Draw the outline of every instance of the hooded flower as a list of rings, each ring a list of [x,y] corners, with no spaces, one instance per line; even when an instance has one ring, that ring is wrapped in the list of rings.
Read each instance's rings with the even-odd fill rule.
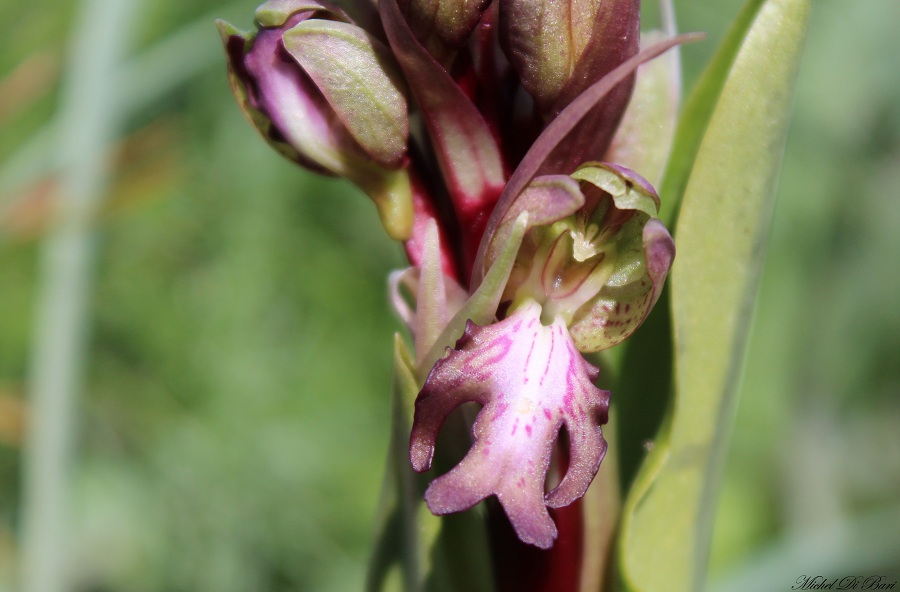
[[[654,218],[660,201],[652,187],[635,173],[622,167],[591,162],[569,176],[539,177],[520,195],[492,235],[486,237],[485,267],[492,269],[523,219],[533,223],[524,233],[499,300],[503,319],[481,327],[469,321],[461,338],[432,368],[418,397],[410,443],[410,459],[416,471],[429,469],[438,431],[445,417],[460,404],[473,401],[483,406],[473,426],[474,444],[464,459],[448,473],[435,480],[424,495],[429,507],[436,515],[465,510],[490,495],[496,495],[521,541],[548,549],[558,533],[545,507],[562,507],[581,497],[597,472],[607,446],[600,427],[607,419],[610,393],[593,386],[599,372],[579,352],[597,351],[619,343],[639,326],[658,297],[674,254],[674,243],[665,228]],[[544,490],[553,447],[563,426],[568,433],[569,467],[559,486],[546,494]]]

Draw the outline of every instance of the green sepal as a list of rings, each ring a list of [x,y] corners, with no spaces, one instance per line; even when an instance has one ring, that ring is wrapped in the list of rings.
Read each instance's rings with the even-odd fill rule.
[[[409,239],[412,233],[414,213],[413,208],[413,189],[407,169],[387,170],[365,163],[360,162],[357,167],[349,170],[346,177],[360,187],[375,204],[379,217],[386,232],[390,238],[400,241]]]
[[[230,23],[222,19],[216,19],[214,22],[221,39],[224,45],[232,37],[240,37],[246,40],[252,39],[252,34],[248,32],[239,29]]]
[[[447,348],[452,348],[462,335],[468,320],[480,325],[486,325],[493,321],[525,233],[529,227],[529,213],[523,210],[512,225],[504,243],[492,265],[475,291],[449,322],[423,360],[419,360],[419,374],[423,379],[434,365],[444,354]]]
[[[355,25],[334,21],[310,19],[302,22],[282,35],[285,49],[296,60],[322,93],[352,137],[377,163],[387,168],[398,168],[405,159],[409,129],[408,107],[402,75],[388,48],[382,43]]]
[[[526,233],[533,228],[552,224],[573,214],[584,205],[584,196],[580,191],[578,183],[567,175],[549,175],[535,178],[520,194],[510,207],[497,227],[489,237],[483,267],[480,271],[486,274],[497,258],[499,253],[505,248],[512,228],[518,223],[518,219],[522,212],[528,212],[528,226],[525,230]]]
[[[328,2],[318,2],[314,0],[269,0],[258,7],[255,13],[255,20],[259,26],[270,28],[281,27],[292,15],[302,12],[327,12],[332,17],[336,17],[346,22],[351,21],[342,10]]]

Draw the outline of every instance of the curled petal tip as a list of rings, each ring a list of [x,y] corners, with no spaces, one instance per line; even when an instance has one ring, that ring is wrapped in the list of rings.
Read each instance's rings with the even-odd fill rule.
[[[410,459],[412,467],[416,472],[421,473],[430,469],[434,451],[434,446],[424,443],[420,438],[415,440],[411,441],[410,448]]]
[[[658,208],[660,203],[660,199],[658,193],[653,185],[645,178],[633,170],[619,164],[604,162],[597,165],[615,173],[623,179],[629,187],[634,187],[639,191],[651,197]]]
[[[299,13],[309,13],[322,12],[343,20],[349,20],[344,12],[330,2],[313,0],[269,0],[256,8],[255,19],[260,26],[272,28],[280,27],[295,15]]]
[[[548,507],[555,508],[567,506],[584,495],[588,487],[598,470],[607,450],[607,444],[602,435],[601,429],[598,425],[595,430],[585,431],[581,436],[581,442],[571,442],[569,466],[566,475],[557,487],[547,494],[546,503]],[[599,423],[606,423],[605,411]],[[602,391],[606,396],[608,402],[609,391]]]
[[[659,286],[667,275],[675,256],[675,243],[668,231],[660,220],[654,218],[648,221],[644,228],[643,233],[644,252],[648,273],[659,292]]]
[[[424,497],[429,509],[436,515],[443,515],[468,510],[490,494],[490,488],[488,484],[471,481],[464,465],[459,465],[452,471],[436,479],[429,485]]]

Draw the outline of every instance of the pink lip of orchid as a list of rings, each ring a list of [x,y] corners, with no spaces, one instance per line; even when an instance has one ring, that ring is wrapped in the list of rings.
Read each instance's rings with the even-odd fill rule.
[[[432,482],[425,494],[426,503],[436,515],[466,510],[493,493],[497,496],[521,541],[546,549],[551,546],[558,532],[545,507],[563,507],[583,495],[598,469],[607,447],[600,427],[607,419],[609,393],[594,386],[598,371],[580,356],[561,317],[546,327],[540,322],[541,307],[532,300],[502,321],[481,327],[470,322],[454,350],[434,366],[417,400],[410,455],[414,469],[421,472],[430,468],[437,433],[445,417],[457,406],[470,400],[484,405],[473,427],[475,442],[465,458],[454,469]],[[554,443],[564,425],[570,440],[569,470],[559,485],[545,497],[544,485]]]

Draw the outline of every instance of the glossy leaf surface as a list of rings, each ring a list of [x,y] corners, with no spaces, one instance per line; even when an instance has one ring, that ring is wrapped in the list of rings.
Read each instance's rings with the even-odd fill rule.
[[[692,166],[695,161],[700,144],[731,68],[741,47],[742,42],[753,22],[764,0],[748,0],[741,12],[736,18],[728,35],[718,48],[714,57],[693,89],[681,113],[660,194],[666,196],[666,201],[662,204],[659,216],[667,226],[672,227],[674,219],[679,207]]]
[[[652,454],[647,458],[626,503],[620,546],[620,571],[625,589],[639,591],[691,591],[703,588],[717,478],[733,413],[735,388],[746,343],[771,212],[774,186],[782,154],[793,85],[810,8],[810,0],[768,0],[758,10],[745,36],[739,27],[725,43],[739,47],[731,67],[721,72],[727,76],[691,168],[677,230],[679,256],[672,271],[672,303],[675,344],[675,398]]]

